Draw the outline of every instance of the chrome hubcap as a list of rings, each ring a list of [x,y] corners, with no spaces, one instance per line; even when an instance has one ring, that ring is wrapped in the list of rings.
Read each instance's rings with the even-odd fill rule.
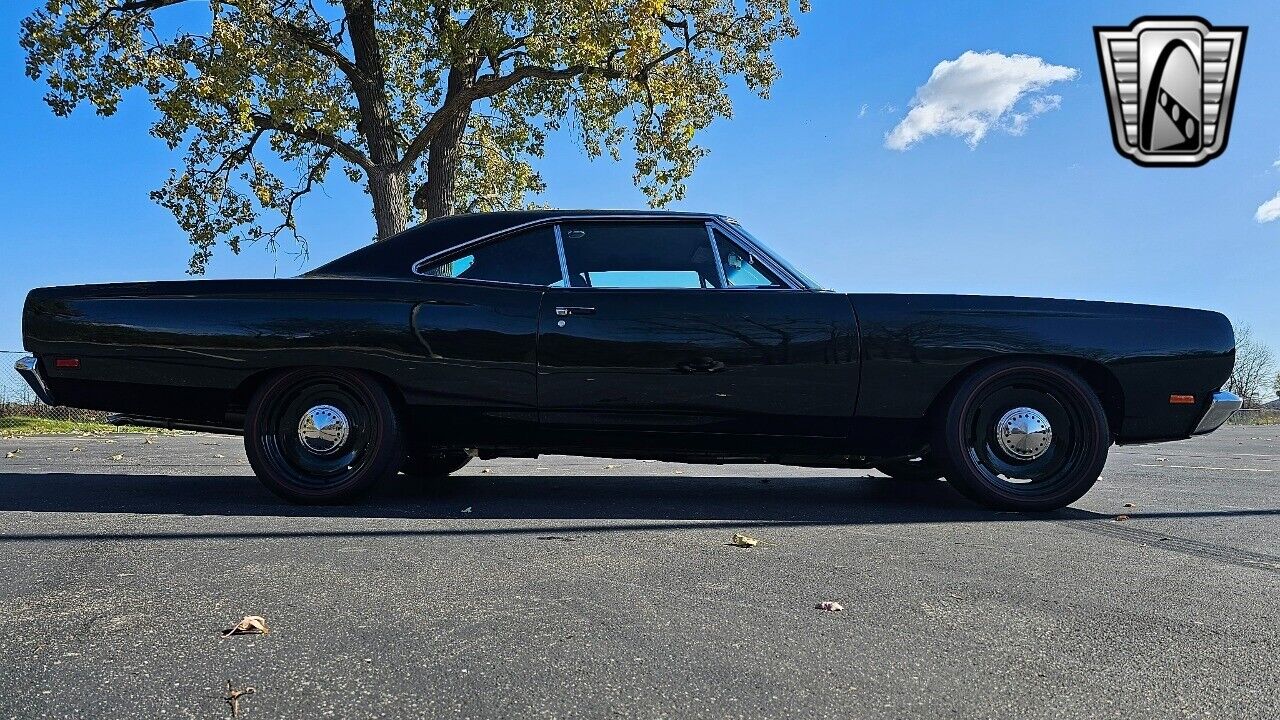
[[[1026,407],[1017,407],[1005,413],[997,423],[995,428],[997,440],[1003,451],[1013,458],[1026,461],[1038,459],[1047,452],[1051,444],[1053,435],[1051,426],[1046,416],[1034,409]]]
[[[299,441],[307,450],[318,455],[332,454],[342,448],[349,435],[349,422],[347,416],[339,409],[331,405],[319,405],[309,409],[301,418],[297,429]]]

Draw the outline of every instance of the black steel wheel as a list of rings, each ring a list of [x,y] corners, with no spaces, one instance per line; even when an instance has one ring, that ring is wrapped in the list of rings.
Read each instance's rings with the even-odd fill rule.
[[[874,468],[893,479],[920,482],[925,482],[937,480],[943,476],[943,470],[929,457],[907,459],[887,460],[879,462]]]
[[[293,502],[322,504],[346,502],[397,470],[402,459],[399,421],[395,409],[382,386],[374,378],[360,371],[344,369],[298,369],[271,377],[259,388],[249,404],[245,426],[245,446],[251,466],[264,485],[278,495]]]
[[[406,475],[426,479],[441,479],[455,472],[463,467],[473,459],[474,452],[467,449],[455,449],[429,453],[418,453],[410,452],[400,470]]]
[[[1097,480],[1105,464],[1111,440],[1106,414],[1092,388],[1071,370],[1052,363],[1033,361],[1008,361],[985,367],[965,379],[953,394],[938,425],[934,448],[949,483],[968,498],[987,506],[1010,510],[1038,511],[1062,508],[1085,494]]]

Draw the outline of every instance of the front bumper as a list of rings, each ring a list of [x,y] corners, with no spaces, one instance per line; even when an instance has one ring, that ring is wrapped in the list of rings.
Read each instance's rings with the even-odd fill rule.
[[[1219,391],[1214,394],[1206,412],[1194,430],[1193,435],[1207,434],[1217,429],[1237,410],[1242,406],[1242,399],[1233,393],[1225,391]]]
[[[48,385],[41,372],[37,358],[33,356],[26,356],[15,362],[15,369],[30,386],[40,400],[49,405],[56,405]]]

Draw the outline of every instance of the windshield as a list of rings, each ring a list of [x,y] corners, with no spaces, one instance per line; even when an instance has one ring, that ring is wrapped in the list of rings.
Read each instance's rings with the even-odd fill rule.
[[[725,217],[724,220],[777,263],[809,289],[816,290],[825,289],[804,273],[794,266],[769,246],[748,231],[734,219]]]

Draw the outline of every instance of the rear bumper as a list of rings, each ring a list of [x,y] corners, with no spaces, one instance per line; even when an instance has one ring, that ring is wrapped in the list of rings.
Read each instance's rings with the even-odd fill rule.
[[[43,376],[37,358],[33,356],[26,356],[15,362],[15,369],[30,386],[40,400],[49,405],[56,405],[48,385]]]
[[[1224,391],[1215,392],[1206,412],[1192,433],[1196,435],[1211,433],[1218,428],[1237,410],[1242,406],[1242,399],[1233,393]]]

